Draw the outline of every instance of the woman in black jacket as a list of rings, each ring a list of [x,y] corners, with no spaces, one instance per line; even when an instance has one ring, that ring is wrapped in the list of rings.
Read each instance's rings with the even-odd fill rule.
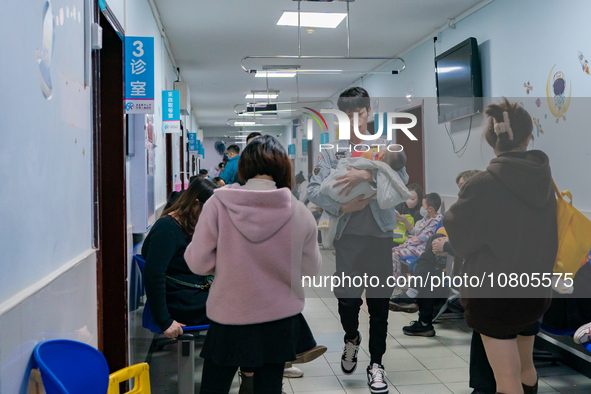
[[[537,376],[532,357],[534,338],[539,330],[539,320],[550,305],[551,287],[535,286],[534,277],[551,276],[558,248],[556,201],[548,156],[539,150],[527,151],[527,147],[532,138],[533,120],[524,108],[506,100],[501,105],[490,105],[485,112],[490,117],[483,136],[493,148],[497,157],[491,161],[487,169],[473,177],[462,187],[458,200],[446,213],[443,223],[456,256],[464,256],[464,273],[469,277],[486,278],[481,288],[470,282],[470,287],[462,287],[462,303],[468,325],[481,335],[497,383],[497,392],[508,394],[537,393]],[[517,286],[503,285],[503,278],[521,278]],[[530,285],[523,284],[525,275]]]
[[[165,335],[169,338],[174,338],[183,334],[182,326],[208,324],[205,311],[205,306],[208,294],[209,281],[206,277],[194,274],[188,267],[183,256],[188,244],[191,240],[203,205],[213,194],[213,190],[217,188],[209,179],[195,179],[170,208],[165,209],[161,217],[153,226],[145,240],[142,247],[142,257],[146,262],[144,274],[146,293],[155,322]]]

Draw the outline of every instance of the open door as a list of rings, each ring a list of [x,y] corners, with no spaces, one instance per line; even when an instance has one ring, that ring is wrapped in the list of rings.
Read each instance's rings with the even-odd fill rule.
[[[111,372],[126,367],[128,358],[127,295],[127,227],[126,202],[126,174],[125,169],[126,155],[124,99],[124,31],[108,7],[101,12],[94,1],[96,21],[103,28],[103,48],[99,51],[94,50],[92,55],[93,73],[93,121],[95,214],[95,245],[97,249],[98,343],[99,349],[105,356]]]
[[[401,112],[410,113],[416,116],[417,122],[416,126],[408,130],[419,140],[415,141],[410,140],[401,130],[396,129],[396,143],[403,146],[407,157],[407,163],[406,167],[409,177],[409,184],[416,183],[427,193],[425,186],[425,161],[423,115],[424,107],[423,99],[409,104],[403,107],[396,109],[395,112]]]

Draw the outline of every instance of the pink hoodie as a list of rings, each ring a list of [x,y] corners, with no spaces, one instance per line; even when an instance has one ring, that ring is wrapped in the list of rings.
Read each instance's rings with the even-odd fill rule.
[[[302,312],[305,300],[301,280],[302,275],[313,276],[317,274],[321,263],[321,258],[317,238],[316,222],[310,211],[285,188],[277,189],[272,181],[267,181],[266,190],[252,190],[252,183],[250,179],[246,187],[235,184],[216,189],[213,196],[205,203],[192,240],[185,252],[185,259],[190,269],[198,275],[216,275],[206,305],[208,318],[222,324],[243,325],[272,321],[292,316]]]

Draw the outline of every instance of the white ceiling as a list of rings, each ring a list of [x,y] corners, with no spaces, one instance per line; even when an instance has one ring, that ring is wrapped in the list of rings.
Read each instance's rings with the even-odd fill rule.
[[[244,72],[240,66],[241,58],[251,55],[298,55],[297,27],[275,26],[284,11],[297,11],[297,0],[155,0],[183,80],[190,86],[193,107],[200,127],[206,130],[233,129],[226,125],[227,119],[235,116],[234,105],[247,102],[244,97],[249,91],[266,89],[266,80]],[[358,0],[350,3],[350,56],[394,56],[446,23],[449,18],[455,18],[483,0]],[[302,55],[347,56],[346,24],[344,20],[336,29],[316,29],[314,34],[308,34],[302,28]],[[299,97],[330,97],[355,81],[360,75],[299,75]],[[300,65],[304,68],[343,68],[347,66],[357,70],[371,70],[383,62],[377,61],[317,61],[313,62],[298,60],[289,63]],[[296,78],[269,78],[269,88],[281,90],[278,101],[287,101],[296,96]],[[346,2],[311,2],[301,1],[301,11],[346,12]],[[278,60],[268,59],[248,62],[247,68],[260,69],[263,64],[283,64]]]

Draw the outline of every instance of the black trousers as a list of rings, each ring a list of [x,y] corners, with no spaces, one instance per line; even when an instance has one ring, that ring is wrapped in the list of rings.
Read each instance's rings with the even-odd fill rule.
[[[472,388],[487,394],[491,394],[496,393],[496,383],[493,371],[488,360],[481,336],[478,332],[473,331],[472,336],[470,352],[470,358],[469,373],[470,379],[469,386]]]
[[[200,394],[225,394],[229,393],[234,377],[238,368],[237,366],[225,366],[219,365],[208,359],[205,359],[202,375]],[[261,367],[256,368],[252,368],[254,375],[254,394],[281,394],[282,390],[283,372],[285,364],[266,364]]]
[[[441,298],[446,298],[447,290],[445,287],[439,287],[432,290],[431,292],[430,283],[423,282],[424,287],[418,287],[419,295],[417,302],[419,309],[419,320],[426,324],[431,324],[434,316],[435,308]],[[440,276],[445,265],[439,263],[436,256],[433,252],[426,250],[417,260],[413,275],[422,277],[425,282],[429,275],[434,276]]]
[[[366,299],[370,316],[370,330],[369,347],[371,363],[382,364],[382,357],[386,350],[387,322],[389,311],[389,297],[392,290],[387,284],[387,279],[392,276],[392,256],[393,238],[384,238],[356,235],[343,235],[340,239],[334,242],[336,257],[336,276],[340,278],[344,275],[352,278],[356,277],[361,278],[366,275],[368,284],[371,284],[370,277],[377,277],[377,287],[367,286],[355,286],[355,282],[343,285],[334,290],[335,295],[338,299],[338,309],[342,325],[347,339],[355,339],[358,333],[360,308],[363,303],[361,297],[365,289]]]

